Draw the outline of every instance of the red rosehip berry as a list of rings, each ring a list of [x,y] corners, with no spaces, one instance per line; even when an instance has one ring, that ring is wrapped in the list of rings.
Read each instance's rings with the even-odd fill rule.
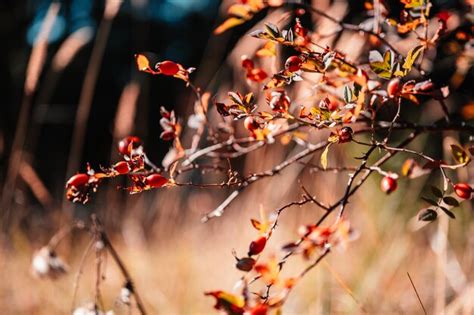
[[[393,98],[399,94],[400,86],[400,80],[399,78],[395,78],[391,80],[390,81],[387,86],[387,93],[390,98]]]
[[[458,196],[463,199],[470,199],[473,192],[473,188],[469,185],[466,183],[459,183],[454,185],[454,190],[457,196]]]
[[[254,68],[254,62],[250,59],[245,56],[242,59],[241,64],[242,62],[242,67],[248,70],[250,70]]]
[[[387,175],[382,179],[380,184],[381,190],[387,194],[389,194],[397,189],[397,181],[394,177]]]
[[[130,167],[126,161],[119,161],[121,162],[117,162],[113,167],[113,168],[117,173],[122,174],[126,174],[130,172]]]
[[[249,246],[249,250],[248,254],[249,256],[256,255],[262,252],[265,247],[267,239],[265,239],[267,238],[262,236],[256,240],[251,242]]]
[[[291,72],[295,72],[299,70],[300,70],[302,62],[300,58],[297,56],[291,56],[286,60],[285,64],[285,68]]]
[[[178,64],[174,62],[166,60],[157,64],[157,69],[163,74],[168,76],[172,76],[178,73],[180,69],[179,68]]]
[[[301,16],[305,14],[306,13],[305,9],[301,8],[298,8],[295,12],[297,16]]]
[[[129,155],[131,154],[131,150],[129,149],[135,149],[139,147],[142,143],[141,139],[137,137],[133,136],[128,136],[119,141],[118,146],[118,150],[121,154],[125,155]],[[130,146],[131,143],[131,148]]]
[[[248,79],[255,82],[261,82],[267,78],[268,76],[268,75],[263,69],[257,68],[253,68],[255,69],[248,69],[247,72],[247,79]]]
[[[67,187],[79,187],[84,185],[88,183],[89,181],[89,175],[84,173],[80,173],[75,175],[74,175],[67,181],[66,186]]]
[[[168,181],[168,179],[159,174],[152,174],[148,176],[147,176],[145,180],[145,183],[149,186],[153,188],[159,188],[166,184]]]
[[[338,131],[339,143],[343,143],[348,142],[352,140],[353,130],[349,127],[344,127],[339,130]]]

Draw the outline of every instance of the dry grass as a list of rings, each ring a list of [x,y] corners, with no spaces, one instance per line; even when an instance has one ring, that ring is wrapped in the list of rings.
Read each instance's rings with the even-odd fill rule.
[[[407,276],[409,272],[429,313],[433,310],[435,289],[436,255],[429,244],[436,233],[436,225],[431,225],[417,231],[409,230],[410,217],[416,214],[418,208],[414,203],[423,185],[422,181],[411,182],[389,197],[380,194],[375,180],[356,196],[350,207],[349,217],[353,225],[360,233],[360,237],[343,252],[335,251],[328,257],[327,262],[309,273],[297,286],[284,307],[284,314],[351,314],[358,313],[381,314],[421,314],[421,308]],[[123,232],[114,236],[113,241],[134,278],[151,314],[209,314],[212,310],[213,301],[202,293],[206,291],[218,289],[231,290],[242,274],[234,268],[235,261],[231,253],[232,248],[241,254],[245,253],[247,244],[256,235],[248,220],[258,216],[259,205],[272,209],[294,194],[298,187],[280,185],[291,181],[292,171],[264,182],[248,192],[222,217],[205,224],[199,223],[200,214],[209,209],[212,198],[205,193],[194,194],[178,202],[171,197],[167,202],[162,199],[155,211],[160,212],[160,219],[148,241],[144,242],[139,219],[131,214],[124,224]],[[88,242],[84,237],[77,237],[64,243],[59,250],[70,266],[70,273],[56,281],[37,279],[28,272],[33,252],[40,244],[33,245],[20,232],[10,241],[13,249],[3,254],[2,263],[3,280],[0,285],[0,304],[4,314],[50,314],[67,313],[71,308],[74,279],[82,252]],[[472,246],[468,245],[468,236],[473,227],[467,212],[459,209],[459,220],[449,222],[454,247],[449,245],[449,259],[446,276],[448,284],[458,282],[454,289],[448,286],[447,291],[448,303],[462,293],[472,276]],[[283,213],[280,223],[266,250],[264,257],[278,252],[280,246],[297,237],[298,225],[314,221],[321,211],[310,205],[290,208]],[[128,310],[118,302],[118,294],[123,281],[112,260],[108,258],[106,276],[102,287],[106,308],[114,308],[118,314],[127,314]],[[77,295],[77,304],[93,300],[95,272],[94,258],[92,254],[86,264]],[[307,185],[318,194],[332,198],[335,190],[317,180]],[[294,256],[284,269],[284,275],[296,274],[307,262]],[[271,193],[275,186],[280,188],[281,192]],[[460,264],[460,270],[456,270],[456,264]]]

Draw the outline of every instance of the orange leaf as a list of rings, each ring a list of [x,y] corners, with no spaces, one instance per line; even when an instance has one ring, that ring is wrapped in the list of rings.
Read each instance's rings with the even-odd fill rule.
[[[217,35],[221,34],[229,29],[244,23],[245,21],[246,20],[239,18],[235,17],[231,17],[226,20],[214,30],[213,34]]]
[[[277,282],[279,274],[279,270],[277,258],[273,257],[266,263],[262,264],[257,264],[255,267],[256,272],[258,272],[262,277],[267,284],[273,284]]]
[[[149,62],[148,58],[145,56],[140,54],[136,54],[135,57],[138,69],[141,71],[145,71],[149,69],[150,69]]]
[[[260,231],[261,225],[260,221],[259,221],[255,219],[251,219],[251,222],[254,228]]]
[[[242,19],[247,20],[251,18],[252,14],[248,5],[242,4],[235,4],[231,6],[230,6],[228,10],[228,14]]]

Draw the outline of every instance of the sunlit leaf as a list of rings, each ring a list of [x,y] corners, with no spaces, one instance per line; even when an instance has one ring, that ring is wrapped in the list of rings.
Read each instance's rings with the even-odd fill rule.
[[[400,2],[404,4],[406,9],[413,9],[418,8],[424,5],[424,0],[400,0]]]
[[[255,219],[251,219],[252,226],[257,230],[260,230],[262,225],[263,224],[259,223],[261,222]]]
[[[137,54],[136,53],[135,58],[137,65],[139,71],[146,71],[150,69],[150,66],[149,61],[147,57],[141,54]]]
[[[471,158],[467,152],[461,147],[455,144],[452,144],[451,147],[451,151],[454,159],[457,163],[462,164],[467,164],[469,161],[470,163]]]
[[[332,143],[329,143],[325,148],[321,155],[320,160],[321,166],[322,164],[323,169],[327,169],[328,161],[328,154],[329,148]]]
[[[370,52],[369,57],[369,63],[371,68],[378,76],[386,79],[390,79],[392,75],[393,59],[392,52],[389,50],[386,51],[383,56],[379,52],[374,50]]]
[[[275,256],[271,257],[267,263],[263,263],[255,265],[255,270],[259,273],[267,284],[273,284],[277,282],[279,274],[278,262],[276,258]]]
[[[420,45],[411,49],[408,53],[406,59],[405,57],[405,61],[402,66],[403,69],[406,69],[406,72],[409,72],[412,68],[416,60],[421,53],[424,49],[424,47]]]

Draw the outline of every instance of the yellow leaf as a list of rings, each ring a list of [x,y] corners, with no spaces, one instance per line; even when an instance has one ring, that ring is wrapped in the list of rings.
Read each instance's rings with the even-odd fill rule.
[[[392,60],[393,60],[391,51],[387,50],[384,54],[382,59],[380,53],[377,51],[371,51],[369,55],[369,61],[370,67],[378,76],[386,79],[390,79],[392,75]]]
[[[405,6],[405,8],[409,9],[413,8],[417,8],[421,7],[424,3],[424,0],[401,0],[401,1]]]
[[[138,70],[141,71],[146,71],[150,69],[149,61],[147,57],[141,54],[136,54],[135,57],[136,62]]]
[[[331,141],[325,148],[321,155],[320,160],[321,164],[323,168],[323,169],[327,169],[328,162],[327,157],[329,148],[332,143]]]
[[[408,53],[404,63],[401,67],[407,70],[407,72],[410,71],[417,58],[421,53],[424,49],[425,48],[421,45],[420,45],[411,49]]]
[[[213,33],[216,35],[222,34],[224,32],[229,29],[244,23],[245,21],[246,20],[239,18],[235,17],[231,17],[226,20],[220,25],[215,29]]]
[[[460,164],[467,164],[471,159],[468,153],[461,147],[455,144],[451,144],[451,149],[454,160]]]

